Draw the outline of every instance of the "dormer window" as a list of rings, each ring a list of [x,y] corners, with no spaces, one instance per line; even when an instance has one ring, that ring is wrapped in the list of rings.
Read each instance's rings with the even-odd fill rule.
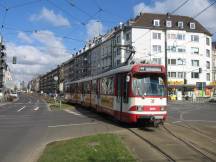
[[[195,23],[191,22],[190,25],[190,29],[195,29]]]
[[[172,21],[170,20],[166,20],[166,27],[172,27]]]
[[[182,29],[183,29],[184,26],[183,21],[179,21],[178,23],[178,27]]]
[[[160,20],[156,19],[153,21],[153,25],[156,26],[160,26]]]

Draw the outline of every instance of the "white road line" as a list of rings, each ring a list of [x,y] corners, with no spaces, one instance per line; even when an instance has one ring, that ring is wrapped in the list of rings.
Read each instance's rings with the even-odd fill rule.
[[[181,121],[176,121],[171,123],[174,123],[172,124],[183,122]]]
[[[80,116],[82,114],[78,113],[77,113],[73,111],[66,109],[64,111],[71,114]]]
[[[34,112],[35,111],[39,110],[39,107],[35,107],[37,108],[34,108]]]
[[[18,110],[16,111],[18,112],[22,111],[26,106],[24,106]]]
[[[99,124],[95,122],[96,123],[86,123],[72,124],[66,124],[60,125],[48,126],[48,128],[52,128],[63,127],[75,126],[86,125],[90,125]]]

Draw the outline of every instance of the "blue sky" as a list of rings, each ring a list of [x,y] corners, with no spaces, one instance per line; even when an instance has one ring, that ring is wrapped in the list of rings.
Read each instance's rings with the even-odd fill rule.
[[[0,25],[4,27],[0,30],[7,48],[8,61],[14,80],[19,81],[25,80],[26,81],[36,76],[47,72],[61,63],[71,57],[72,53],[78,50],[84,46],[86,40],[100,34],[106,33],[106,31],[117,25],[121,22],[124,22],[131,18],[133,18],[140,12],[152,12],[163,13],[170,12],[184,2],[183,0],[99,0],[20,0],[0,0]],[[174,14],[193,16],[209,5],[213,1],[205,0],[189,0],[182,8]],[[216,16],[215,18],[216,8],[214,5],[197,18],[210,32],[216,32]],[[17,56],[17,64],[12,66],[11,62],[12,56]]]
[[[5,12],[5,8],[1,7],[1,12],[0,19],[1,25],[4,17],[5,17],[3,30],[2,33],[4,37],[5,41],[12,41],[17,43],[21,43],[17,37],[17,31],[23,31],[29,34],[28,30],[29,31],[38,30],[48,30],[53,32],[57,35],[61,37],[68,36],[66,37],[74,38],[85,41],[87,39],[86,26],[80,23],[87,24],[89,20],[98,20],[102,22],[104,27],[103,33],[120,22],[134,17],[133,10],[133,6],[142,1],[136,0],[120,0],[116,1],[112,0],[65,0],[58,1],[50,0],[38,0],[34,1],[30,0],[3,0],[0,2],[1,6],[10,7],[7,12],[6,17],[4,16]],[[52,11],[56,14],[62,15],[64,17],[70,22],[70,27],[55,26],[43,20],[39,21],[30,21],[32,15],[37,14],[42,10],[42,8]],[[65,45],[70,49],[79,48],[83,46],[83,41],[75,41],[68,39],[64,39]],[[151,1],[144,1],[148,4],[151,4]],[[76,6],[73,7],[70,2]],[[30,2],[27,4],[25,3]]]

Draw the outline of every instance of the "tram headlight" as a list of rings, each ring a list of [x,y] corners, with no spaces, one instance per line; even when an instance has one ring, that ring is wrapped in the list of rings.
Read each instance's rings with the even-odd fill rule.
[[[165,111],[166,109],[166,107],[165,106],[161,106],[160,109],[161,111]]]

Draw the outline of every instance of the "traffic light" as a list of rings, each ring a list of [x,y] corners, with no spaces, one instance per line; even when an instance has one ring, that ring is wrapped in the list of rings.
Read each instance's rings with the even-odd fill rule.
[[[15,64],[16,64],[16,60],[17,62],[16,56],[13,56],[13,58],[12,63]]]
[[[202,68],[199,68],[199,73],[202,73]]]

